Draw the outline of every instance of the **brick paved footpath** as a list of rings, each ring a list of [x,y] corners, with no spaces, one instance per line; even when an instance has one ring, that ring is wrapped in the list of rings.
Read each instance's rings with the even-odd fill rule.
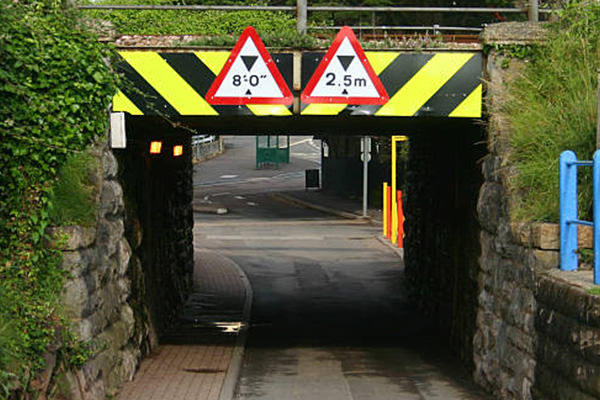
[[[171,330],[154,353],[142,361],[141,365],[133,380],[123,386],[117,399],[124,400],[225,400],[232,395],[240,364],[243,348],[243,336],[246,329],[239,330],[239,322],[248,318],[251,293],[245,277],[238,267],[228,259],[213,252],[204,250],[195,250],[194,290],[185,306],[180,323]]]

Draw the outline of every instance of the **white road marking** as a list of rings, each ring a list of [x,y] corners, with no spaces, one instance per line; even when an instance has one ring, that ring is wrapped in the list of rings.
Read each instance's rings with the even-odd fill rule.
[[[307,157],[314,158],[320,158],[320,154],[312,153],[293,153],[293,156]]]
[[[230,179],[235,178],[239,175],[223,175],[218,178],[226,179]]]
[[[363,239],[374,239],[374,235],[360,236],[328,235],[324,236],[312,235],[286,236],[260,236],[250,237],[242,235],[207,235],[203,238],[206,240],[241,240],[264,241],[275,241],[298,240],[315,240],[319,241],[337,239],[352,239],[356,240]]]
[[[308,142],[314,140],[311,138],[307,138],[309,139],[304,139],[297,142],[292,143],[291,142],[290,147],[300,144]]]
[[[298,171],[296,172],[292,172],[284,173],[270,177],[257,177],[253,178],[239,179],[228,181],[215,181],[200,183],[195,183],[193,187],[208,187],[223,186],[236,185],[261,181],[266,181],[274,179],[293,178],[304,178],[304,171]],[[312,161],[316,163],[318,161]]]
[[[246,221],[234,220],[230,221],[208,222],[207,221],[195,222],[194,228],[199,234],[204,229],[208,227],[252,226],[263,227],[261,226],[283,225],[283,226],[290,225],[337,225],[341,226],[350,225],[369,225],[368,220],[358,219],[354,220],[346,219],[333,219],[310,219],[288,220],[278,220],[260,221],[262,220]],[[379,228],[373,229],[379,231]]]
[[[309,141],[309,145],[314,149],[319,152],[319,156],[320,155],[321,149],[321,143],[317,143],[316,144],[315,139],[312,139],[310,143]]]

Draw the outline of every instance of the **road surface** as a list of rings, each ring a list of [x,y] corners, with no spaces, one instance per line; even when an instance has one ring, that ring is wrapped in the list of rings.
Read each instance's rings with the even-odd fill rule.
[[[196,166],[195,183],[195,202],[217,204],[230,210],[226,215],[197,213],[194,232],[196,249],[216,251],[237,263],[247,275],[255,292],[249,336],[236,395],[237,399],[359,400],[398,399],[487,399],[473,384],[468,373],[444,350],[443,339],[430,329],[431,323],[418,313],[408,300],[402,262],[396,253],[377,240],[380,228],[360,221],[340,219],[320,212],[280,202],[271,196],[273,191],[303,189],[304,169],[318,167],[319,147],[308,138],[293,138],[298,155],[292,155],[292,163],[279,170],[255,170],[253,137],[227,137],[228,151],[220,157]]]

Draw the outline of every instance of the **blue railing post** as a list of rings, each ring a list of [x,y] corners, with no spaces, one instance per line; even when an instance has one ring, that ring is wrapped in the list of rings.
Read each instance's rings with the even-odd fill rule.
[[[572,271],[577,270],[578,264],[578,256],[577,252],[578,240],[577,233],[579,225],[593,226],[594,276],[594,284],[600,285],[600,168],[600,149],[595,152],[592,161],[578,161],[574,152],[568,150],[561,153],[559,161],[560,220],[560,266],[561,270]],[[577,183],[577,170],[578,166],[593,167],[593,222],[578,220]]]
[[[560,213],[560,248],[561,270],[571,271],[576,270],[578,265],[577,244],[577,224],[573,222],[578,219],[577,194],[577,158],[573,151],[568,150],[561,153],[559,161]]]
[[[600,220],[600,150],[596,150],[593,157],[593,219],[594,223],[593,234],[594,260],[594,284],[599,285],[600,283],[600,257],[598,254],[600,251],[600,226],[599,228]]]

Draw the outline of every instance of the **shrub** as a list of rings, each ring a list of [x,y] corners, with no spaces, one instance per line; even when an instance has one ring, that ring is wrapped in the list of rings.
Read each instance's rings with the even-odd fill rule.
[[[170,35],[205,35],[209,36],[226,35],[238,36],[246,26],[251,25],[261,34],[283,34],[294,32],[296,23],[293,15],[289,13],[279,12],[251,11],[239,11],[231,12],[212,10],[202,11],[184,10],[86,10],[86,15],[91,18],[111,21],[119,34]],[[140,4],[144,5],[161,4],[173,4],[173,1],[157,0],[109,0],[107,4]]]
[[[515,218],[545,221],[558,221],[559,216],[558,193],[558,159],[561,152],[568,149],[575,151],[579,159],[591,159],[596,146],[597,72],[600,65],[600,4],[593,2],[572,2],[561,12],[559,21],[548,27],[548,40],[536,49],[521,75],[509,87],[509,98],[502,111],[506,113],[512,127],[512,160],[518,172],[512,181],[512,185],[519,193],[520,202],[515,211]],[[591,218],[591,168],[580,168],[580,210],[582,218]]]

